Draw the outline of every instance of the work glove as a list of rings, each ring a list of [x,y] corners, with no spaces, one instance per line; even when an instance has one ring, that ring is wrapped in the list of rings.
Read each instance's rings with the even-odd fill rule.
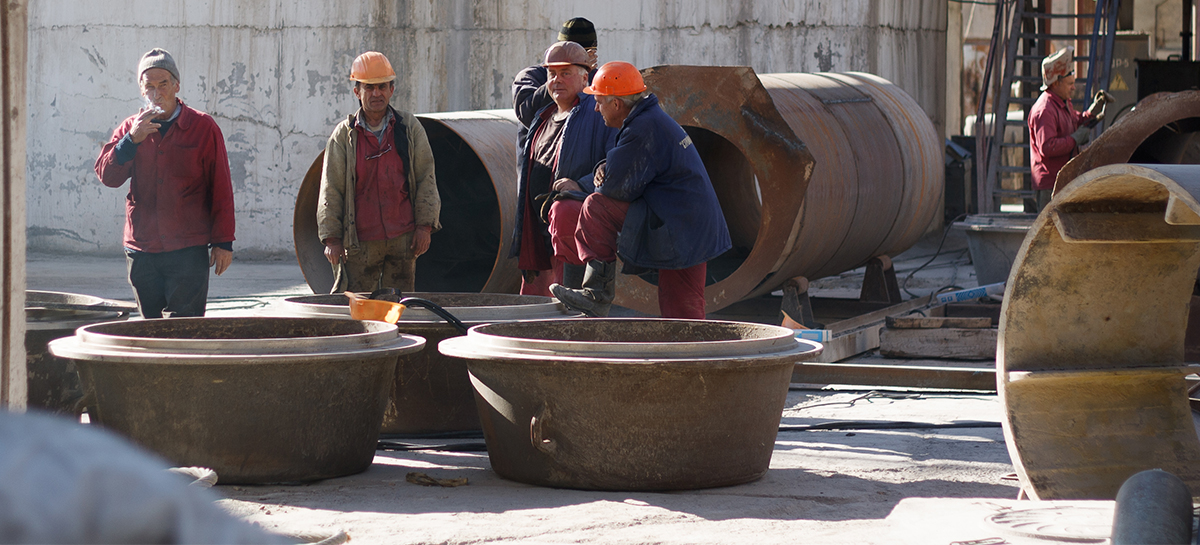
[[[1091,129],[1087,127],[1081,127],[1070,135],[1076,142],[1078,146],[1082,146],[1089,142],[1091,138]]]
[[[1105,114],[1104,110],[1106,104],[1114,101],[1113,97],[1103,90],[1096,91],[1096,93],[1092,102],[1087,111],[1090,114],[1098,121],[1104,119]]]

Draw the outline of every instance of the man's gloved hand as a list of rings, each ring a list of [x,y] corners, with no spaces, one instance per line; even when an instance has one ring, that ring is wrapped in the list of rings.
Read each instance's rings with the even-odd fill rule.
[[[1077,145],[1082,146],[1089,142],[1091,137],[1091,129],[1087,127],[1081,127],[1074,132],[1070,136],[1076,141]]]
[[[1092,102],[1087,111],[1090,114],[1097,120],[1103,120],[1105,115],[1104,109],[1106,104],[1116,100],[1103,90],[1096,91],[1096,93]]]

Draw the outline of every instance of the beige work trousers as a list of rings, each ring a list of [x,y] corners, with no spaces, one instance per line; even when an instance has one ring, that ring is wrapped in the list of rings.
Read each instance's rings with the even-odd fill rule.
[[[360,241],[358,251],[351,255],[346,255],[344,273],[347,277],[347,289],[356,292],[371,292],[380,288],[394,288],[406,293],[414,291],[416,257],[413,253],[412,246],[414,230],[388,240],[370,241]]]

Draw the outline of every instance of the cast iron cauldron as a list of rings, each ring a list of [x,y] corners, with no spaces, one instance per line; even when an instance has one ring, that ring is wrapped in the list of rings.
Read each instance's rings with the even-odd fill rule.
[[[26,290],[25,295],[25,340],[27,375],[28,406],[56,413],[78,415],[77,403],[82,396],[79,377],[73,361],[55,357],[48,351],[48,342],[71,335],[80,327],[97,323],[127,319],[136,306],[87,295],[61,292]]]
[[[475,326],[467,335],[441,341],[440,352],[467,360],[493,469],[504,478],[543,486],[608,490],[677,490],[733,485],[759,479],[768,468],[794,364],[819,355],[821,344],[796,339],[791,329],[751,323],[660,319],[590,319],[563,321],[533,321]]]
[[[100,324],[81,328],[76,335],[50,342],[51,353],[77,361],[86,396],[95,397],[88,404],[92,421],[122,433],[178,465],[210,467],[217,472],[221,483],[259,483],[308,481],[363,472],[372,462],[389,388],[399,357],[419,351],[426,341],[419,337],[399,334],[396,326],[381,322],[312,318],[176,318]]]

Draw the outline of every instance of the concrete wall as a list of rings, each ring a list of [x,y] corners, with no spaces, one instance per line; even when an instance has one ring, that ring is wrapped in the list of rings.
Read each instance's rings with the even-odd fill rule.
[[[114,127],[139,107],[134,71],[139,56],[154,46],[172,51],[182,72],[180,98],[215,117],[226,137],[236,198],[238,227],[235,254],[242,258],[284,256],[292,253],[292,217],[296,188],[337,120],[356,109],[346,76],[354,56],[369,48],[386,53],[401,76],[392,105],[415,112],[451,111],[511,107],[510,80],[519,69],[536,62],[564,19],[584,15],[598,26],[601,60],[627,60],[642,68],[659,64],[749,65],[759,72],[867,71],[888,78],[913,95],[942,132],[945,104],[947,0],[761,0],[734,3],[723,0],[632,1],[460,0],[384,1],[337,3],[309,0],[239,2],[180,0],[147,1],[61,0],[31,4],[29,22],[28,246],[35,251],[119,252],[125,191],[102,187],[91,167]]]

